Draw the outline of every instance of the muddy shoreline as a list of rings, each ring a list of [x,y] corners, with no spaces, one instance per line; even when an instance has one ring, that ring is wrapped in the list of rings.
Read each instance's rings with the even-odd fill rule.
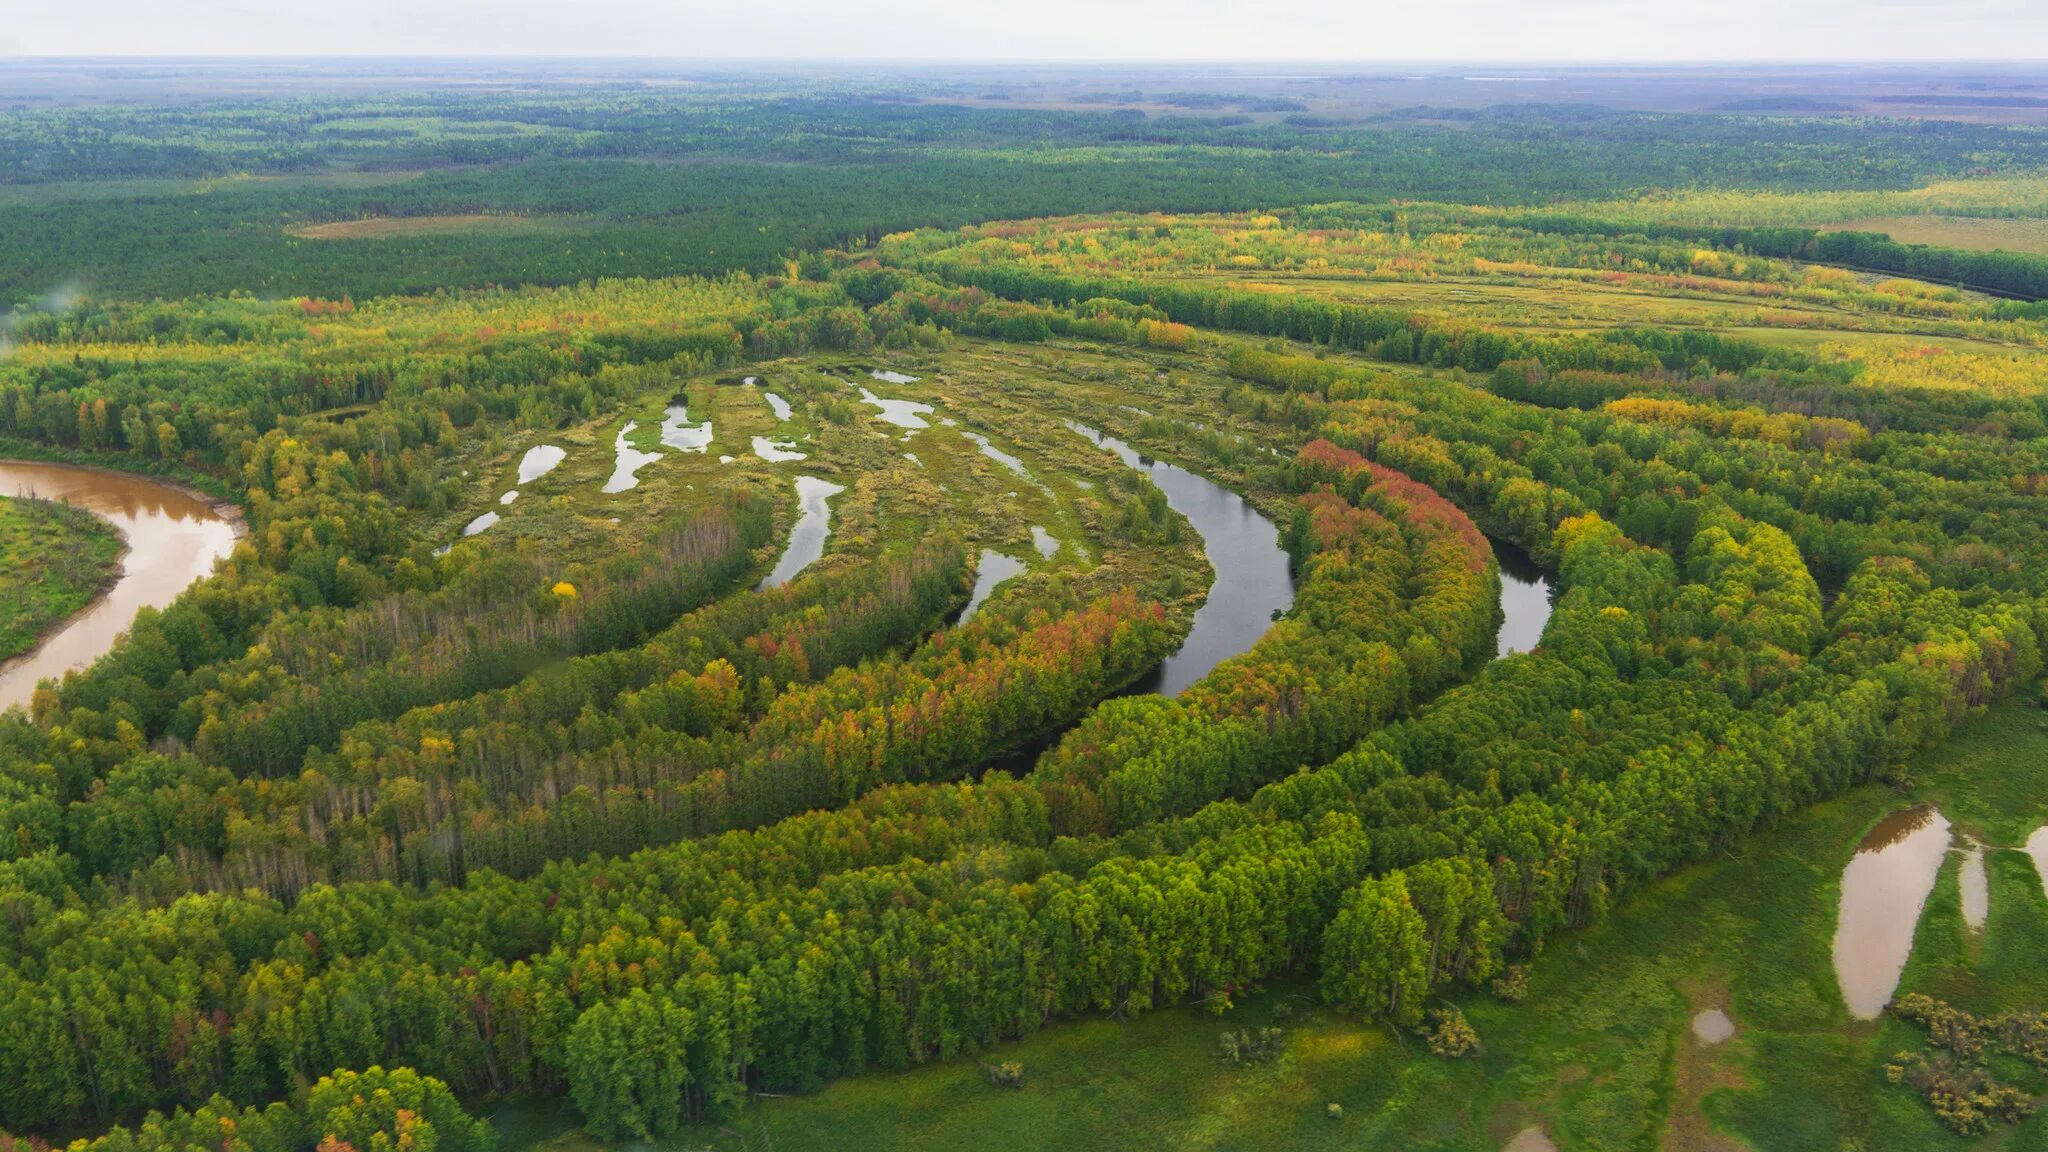
[[[112,525],[123,544],[115,574],[84,606],[44,630],[31,648],[0,662],[0,709],[28,703],[38,682],[89,665],[117,643],[142,607],[162,607],[213,570],[249,532],[240,506],[177,480],[62,461],[0,458],[0,496],[37,498],[72,504]],[[55,651],[53,647],[68,640],[72,651]]]

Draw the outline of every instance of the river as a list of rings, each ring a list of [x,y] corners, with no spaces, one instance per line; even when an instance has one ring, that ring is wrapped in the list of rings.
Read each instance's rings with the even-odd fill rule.
[[[1530,651],[1538,645],[1553,608],[1553,586],[1549,577],[1522,548],[1510,542],[1489,536],[1499,567],[1503,620],[1497,638],[1497,657]]]
[[[28,702],[38,682],[87,665],[109,650],[143,607],[163,608],[194,582],[210,574],[218,561],[230,554],[243,529],[238,516],[220,511],[203,497],[159,481],[127,473],[38,462],[0,461],[0,496],[33,496],[67,502],[104,518],[116,528],[127,546],[120,576],[110,590],[47,637],[35,651],[0,665],[0,709]]]
[[[1278,528],[1239,495],[1189,470],[1143,456],[1127,444],[1080,423],[1069,421],[1070,427],[1115,454],[1129,466],[1144,471],[1165,496],[1168,506],[1193,524],[1214,573],[1213,582],[1182,646],[1132,686],[1131,694],[1157,693],[1172,697],[1199,680],[1222,661],[1247,651],[1293,603],[1295,591],[1288,555],[1280,546]]]

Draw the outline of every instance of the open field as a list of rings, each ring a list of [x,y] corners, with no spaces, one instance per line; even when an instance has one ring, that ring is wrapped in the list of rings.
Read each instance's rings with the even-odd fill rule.
[[[1828,225],[1829,230],[1860,231],[1883,233],[1900,242],[1981,250],[2001,249],[2036,254],[2048,254],[2048,220],[1932,215],[1910,215],[1853,219]]]

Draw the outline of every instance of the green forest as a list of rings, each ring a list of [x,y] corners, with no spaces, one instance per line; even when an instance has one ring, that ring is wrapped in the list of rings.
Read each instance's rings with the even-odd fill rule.
[[[1862,220],[2048,218],[2042,129],[2024,124],[1517,105],[1331,120],[1276,105],[1008,108],[886,91],[533,87],[51,106],[0,113],[0,460],[82,465],[213,502],[220,518],[159,509],[167,539],[229,540],[86,665],[15,690],[0,718],[0,1152],[594,1152],[616,1148],[2048,1149],[2048,256],[1894,241]],[[0,499],[0,659],[31,647],[119,577],[118,525],[61,503]]]

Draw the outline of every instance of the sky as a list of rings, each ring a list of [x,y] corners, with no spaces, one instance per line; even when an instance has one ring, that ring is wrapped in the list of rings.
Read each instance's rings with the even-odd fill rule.
[[[5,0],[0,3],[0,55],[488,55],[866,59],[875,60],[1632,60],[1885,59],[2048,60],[2048,0]]]

